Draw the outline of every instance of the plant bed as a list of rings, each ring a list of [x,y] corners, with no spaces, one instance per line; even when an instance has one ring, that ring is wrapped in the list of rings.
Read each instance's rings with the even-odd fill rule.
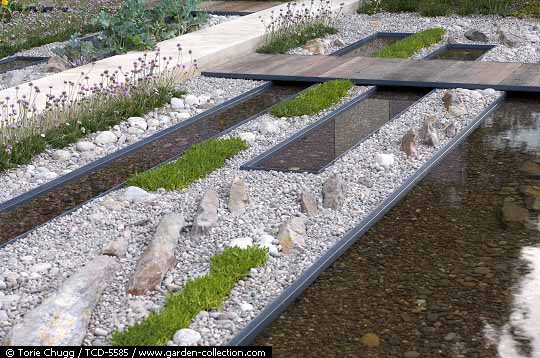
[[[398,41],[412,35],[412,33],[402,33],[382,32],[378,32],[331,53],[334,56],[360,56],[369,57],[388,46],[393,44]]]
[[[422,31],[414,34],[396,42],[389,46],[373,54],[373,57],[394,58],[409,58],[423,48],[427,48],[434,44],[438,43],[446,32],[446,30],[441,28],[435,28]]]
[[[255,270],[232,290],[230,298],[225,301],[221,312],[204,312],[197,315],[189,327],[203,334],[199,344],[225,344],[243,327],[321,256],[357,222],[364,218],[439,149],[421,146],[418,160],[408,160],[395,143],[408,128],[423,121],[426,107],[444,122],[449,120],[441,103],[442,91],[438,91],[424,101],[410,109],[399,118],[386,125],[375,135],[340,159],[323,174],[283,174],[268,172],[251,172],[246,176],[238,169],[243,163],[285,139],[291,134],[322,117],[298,118],[294,121],[282,120],[266,115],[241,126],[227,136],[240,136],[247,132],[255,133],[255,139],[247,150],[230,159],[223,168],[192,184],[187,190],[169,192],[157,191],[151,201],[128,204],[124,198],[125,190],[112,193],[89,203],[75,213],[56,219],[2,250],[11,257],[24,256],[31,242],[35,260],[43,260],[40,247],[48,247],[47,257],[54,256],[59,270],[67,275],[97,254],[108,241],[129,232],[129,257],[120,263],[121,267],[111,285],[107,287],[92,317],[85,344],[110,343],[109,339],[97,334],[98,328],[105,331],[108,338],[115,329],[124,330],[147,317],[150,309],[156,310],[163,305],[164,294],[159,292],[137,297],[127,295],[126,286],[138,258],[153,232],[157,222],[164,213],[181,212],[189,220],[193,215],[202,192],[215,187],[221,200],[226,200],[231,180],[236,176],[243,176],[249,191],[250,205],[240,218],[229,213],[226,205],[219,205],[219,224],[196,242],[190,240],[188,232],[182,232],[176,254],[181,260],[166,276],[162,286],[164,290],[182,291],[182,287],[191,279],[208,272],[210,258],[229,244],[231,239],[249,236],[257,239],[263,231],[273,236],[286,218],[294,216],[299,211],[298,194],[303,190],[309,190],[319,197],[322,184],[334,174],[341,173],[346,184],[346,199],[341,209],[321,209],[319,214],[305,220],[308,229],[305,251],[270,256],[266,266]],[[466,101],[467,114],[458,121],[464,124],[474,119],[496,96],[496,92],[484,91],[473,101]],[[397,163],[394,168],[382,170],[373,165],[375,155],[381,150],[394,152]],[[265,133],[259,132],[267,121],[281,122],[279,132]],[[4,269],[11,271],[28,270],[24,261],[12,260]],[[45,272],[49,285],[57,285],[63,281],[62,277],[52,278]],[[123,208],[116,215],[108,215],[115,202]],[[27,307],[12,313],[13,319],[25,314]],[[474,95],[468,91],[457,91],[464,100]],[[21,287],[9,292],[24,292],[27,286],[24,282]],[[369,188],[362,183],[361,177],[373,183]],[[71,237],[69,249],[65,244],[67,236]],[[93,224],[81,226],[90,219]],[[73,227],[77,227],[77,233],[74,237]]]

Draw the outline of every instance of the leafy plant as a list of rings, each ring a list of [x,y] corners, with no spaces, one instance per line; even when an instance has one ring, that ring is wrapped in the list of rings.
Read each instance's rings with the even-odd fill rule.
[[[53,52],[67,61],[72,67],[76,67],[108,57],[112,54],[111,50],[105,47],[102,35],[96,35],[95,39],[87,40],[81,40],[81,33],[77,33],[72,35],[71,39],[69,41],[65,46],[53,48]]]
[[[149,10],[145,0],[126,0],[116,14],[103,11],[94,19],[94,23],[103,29],[106,45],[116,53],[121,53],[131,50],[144,50],[154,48],[157,42],[183,34],[197,27],[205,20],[204,16],[193,16],[192,11],[197,9],[199,5],[199,0],[163,0],[156,6]]]
[[[226,160],[248,148],[246,142],[238,138],[230,138],[226,139],[213,139],[194,145],[189,149],[177,160],[173,162],[164,164],[155,169],[135,175],[127,181],[129,185],[137,186],[147,190],[154,191],[160,188],[168,190],[177,190],[185,188],[195,181],[204,177],[213,171],[223,166]]]
[[[433,28],[416,33],[396,42],[374,54],[374,57],[395,58],[408,58],[423,48],[430,46],[440,41],[447,30],[440,28]]]
[[[185,285],[180,293],[167,295],[164,309],[160,312],[152,314],[142,322],[138,323],[124,331],[118,331],[113,334],[112,344],[116,346],[152,346],[165,345],[179,329],[188,327],[194,317],[202,310],[216,309],[220,307],[231,292],[237,282],[248,274],[251,268],[259,267],[265,265],[268,257],[267,249],[254,247],[243,249],[236,247],[228,247],[220,254],[213,256],[210,261],[210,270],[208,274],[190,281]]]
[[[347,95],[349,89],[355,85],[349,80],[333,80],[321,84],[304,92],[291,100],[277,105],[273,107],[271,114],[278,117],[288,117],[315,114],[329,107],[338,102]]]

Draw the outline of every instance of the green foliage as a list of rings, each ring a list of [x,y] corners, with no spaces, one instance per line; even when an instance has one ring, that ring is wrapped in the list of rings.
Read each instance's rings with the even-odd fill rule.
[[[349,89],[355,85],[350,80],[333,80],[321,84],[304,92],[291,100],[277,105],[272,108],[271,114],[278,117],[288,117],[315,114],[339,102],[344,97],[347,95]]]
[[[154,48],[157,42],[172,38],[180,35],[198,27],[205,17],[201,15],[194,17],[192,11],[197,9],[199,5],[199,0],[163,0],[150,11],[145,0],[126,0],[117,13],[113,14],[103,11],[94,20],[94,24],[99,25],[103,30],[107,47],[119,54],[131,50],[144,50]]]
[[[105,130],[133,116],[141,116],[153,109],[162,106],[168,102],[172,96],[176,95],[170,86],[160,85],[156,87],[140,87],[133,90],[127,95],[103,96],[94,100],[92,106],[85,106],[76,111],[71,111],[64,113],[67,117],[65,125],[54,127],[41,134],[33,134],[26,136],[9,148],[0,145],[0,171],[6,170],[22,165],[30,163],[34,156],[44,151],[49,147],[60,149],[72,144],[90,133]]]
[[[423,48],[428,47],[440,41],[447,30],[440,28],[433,28],[409,36],[399,41],[398,41],[374,54],[374,57],[393,58],[408,58],[410,57]]]
[[[524,4],[518,9],[514,12],[514,15],[518,17],[540,17],[540,2],[536,1],[532,1]]]
[[[440,16],[449,15],[453,13],[460,15],[485,14],[508,15],[510,14],[513,4],[512,0],[367,0],[359,5],[358,12],[372,15],[379,12],[418,12],[424,16]]]
[[[91,62],[99,60],[112,55],[112,53],[110,49],[105,48],[101,36],[98,35],[95,39],[80,41],[81,33],[77,33],[73,34],[66,46],[53,48],[53,52],[67,61],[74,67],[78,67]]]
[[[113,333],[112,344],[116,346],[152,346],[165,345],[173,336],[176,331],[189,326],[193,318],[202,310],[216,309],[220,307],[231,292],[237,282],[248,274],[251,268],[265,266],[268,255],[266,249],[252,247],[246,249],[234,248],[227,247],[223,253],[212,257],[210,264],[210,272],[206,275],[190,281],[186,284],[181,292],[177,294],[171,294],[167,296],[164,310],[158,313],[151,314],[147,319],[123,331]]]
[[[177,160],[173,162],[164,164],[155,169],[142,173],[136,175],[128,179],[127,183],[144,189],[154,191],[160,188],[168,190],[177,190],[186,188],[192,183],[197,180],[203,178],[215,170],[222,167],[228,159],[249,147],[246,142],[238,138],[228,138],[226,139],[213,139],[194,145],[189,149]]]
[[[265,42],[263,46],[259,47],[257,50],[258,53],[265,53],[272,54],[279,53],[283,54],[293,48],[304,45],[307,41],[328,35],[337,33],[337,30],[333,27],[318,23],[317,23],[304,27],[296,32],[288,33],[276,36],[273,36],[271,40]]]

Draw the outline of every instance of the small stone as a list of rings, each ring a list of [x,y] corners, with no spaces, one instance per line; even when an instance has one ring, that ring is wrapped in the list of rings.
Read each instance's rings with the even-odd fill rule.
[[[457,133],[457,128],[454,121],[451,121],[444,129],[445,133],[448,138],[453,138]]]
[[[237,247],[242,249],[246,249],[252,246],[253,246],[253,240],[249,237],[244,237],[242,238],[238,238],[231,240],[229,244],[226,246],[233,247]]]
[[[319,38],[315,38],[317,39],[310,40],[306,42],[303,48],[312,54],[317,55],[321,55],[325,53],[325,49],[324,42]]]
[[[109,242],[102,251],[102,255],[115,256],[119,258],[123,257],[126,253],[128,248],[129,240],[132,234],[127,230],[122,236],[116,239]]]
[[[251,311],[254,309],[253,305],[248,303],[241,303],[239,306],[242,312],[246,312]]]
[[[4,310],[0,310],[0,323],[7,322],[9,319],[9,317],[6,311]]]
[[[451,116],[456,117],[461,117],[466,114],[466,109],[461,105],[451,105],[449,108],[448,112]]]
[[[375,348],[379,346],[380,344],[380,338],[376,335],[372,333],[368,333],[361,337],[360,342],[365,346],[369,348]]]
[[[38,273],[44,273],[48,271],[53,266],[49,263],[41,263],[39,264],[33,265],[30,269],[31,272]]]
[[[194,346],[198,344],[202,339],[202,337],[200,333],[192,329],[185,328],[176,332],[173,337],[173,342],[180,346]]]
[[[417,139],[418,135],[415,129],[409,129],[403,137],[401,141],[400,148],[408,157],[416,158],[417,156]]]
[[[476,29],[471,29],[466,32],[465,32],[464,36],[468,39],[472,41],[479,42],[487,42],[488,40],[487,36],[482,32]]]
[[[143,130],[143,131],[147,129],[147,123],[145,119],[141,117],[132,117],[128,118],[128,123],[129,123],[131,127],[134,127]]]
[[[303,218],[299,217],[292,217],[283,223],[280,227],[278,235],[278,239],[280,244],[282,248],[283,253],[287,254],[291,253],[293,249],[298,248],[302,248],[305,246],[306,232],[305,222]]]
[[[448,112],[452,105],[457,105],[459,101],[457,96],[454,92],[450,91],[446,91],[443,96],[442,99],[445,108]]]
[[[256,140],[256,136],[254,133],[248,132],[242,132],[244,133],[240,133],[238,137],[243,140],[247,142],[248,143],[252,143]]]
[[[457,338],[457,334],[452,332],[453,333],[448,333],[444,338],[445,341],[452,341],[456,339]]]
[[[308,216],[315,216],[318,214],[319,210],[317,201],[314,195],[310,192],[306,191],[302,191],[300,195],[299,200],[301,208],[301,211],[307,215]]]
[[[192,106],[200,104],[200,102],[199,98],[193,95],[189,94],[190,95],[185,96],[184,101],[188,106]]]
[[[238,214],[242,211],[248,206],[249,202],[248,193],[246,185],[243,179],[239,177],[234,177],[232,181],[230,189],[229,202],[229,209],[232,214]]]
[[[96,145],[94,143],[83,141],[76,143],[76,148],[79,152],[83,152],[92,151],[96,149]]]
[[[240,318],[237,313],[231,312],[221,312],[217,317],[218,320],[227,320],[236,321],[240,319]]]
[[[389,169],[390,167],[394,165],[395,161],[394,156],[393,154],[377,153],[379,154],[376,154],[375,159],[376,164],[385,169]]]
[[[171,101],[171,108],[175,110],[179,109],[183,109],[185,108],[185,104],[183,99],[179,98],[172,98]]]
[[[69,151],[65,150],[55,150],[51,155],[51,156],[54,160],[65,161],[69,160],[71,158],[71,154]]]
[[[95,139],[95,143],[99,145],[103,145],[115,143],[117,141],[117,137],[113,132],[109,131],[102,131]]]
[[[323,185],[323,206],[326,208],[330,208],[336,210],[341,208],[343,204],[345,198],[344,189],[344,184],[341,175],[337,174],[327,179]]]
[[[261,134],[273,134],[279,132],[279,126],[276,125],[274,121],[270,120],[265,120],[258,125],[258,129]]]
[[[129,186],[124,193],[124,199],[130,202],[147,202],[155,199],[156,196],[153,194],[151,194],[140,188],[132,186]]]
[[[104,329],[100,328],[96,328],[94,331],[94,335],[99,337],[103,337],[108,335],[108,331]]]

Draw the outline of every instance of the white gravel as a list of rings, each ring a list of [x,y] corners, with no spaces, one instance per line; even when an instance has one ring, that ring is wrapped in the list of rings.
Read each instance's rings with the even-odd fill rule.
[[[482,60],[489,61],[535,63],[540,62],[540,19],[520,19],[496,16],[480,16],[460,17],[456,16],[442,17],[424,17],[411,13],[382,13],[371,16],[360,14],[346,15],[340,18],[336,26],[338,34],[326,36],[324,39],[329,45],[324,53],[329,54],[340,48],[333,45],[334,40],[338,38],[348,45],[377,32],[417,32],[436,27],[442,27],[446,29],[447,33],[441,42],[423,50],[416,54],[413,59],[421,58],[447,43],[448,38],[452,37],[459,43],[476,43],[464,37],[465,32],[471,29],[477,29],[487,35],[489,44],[497,45],[497,47],[485,54]],[[502,45],[496,33],[498,26],[505,32],[518,36],[524,41],[524,45],[516,48],[510,48]],[[301,48],[297,48],[288,52],[292,54],[310,54]]]
[[[210,102],[199,105],[187,106],[183,109],[172,109],[169,105],[151,112],[144,116],[144,121],[148,125],[145,129],[131,125],[127,120],[113,127],[111,131],[117,139],[110,143],[102,144],[97,137],[104,132],[92,133],[78,142],[89,142],[95,144],[92,150],[84,151],[77,150],[77,143],[71,145],[60,151],[54,150],[49,150],[35,157],[30,164],[21,166],[15,169],[0,173],[0,182],[2,182],[2,189],[0,193],[0,204],[12,198],[46,183],[58,177],[71,172],[81,167],[162,130],[188,119],[192,116],[265,83],[264,82],[203,77],[199,76],[185,83],[181,88],[185,89],[190,95],[194,95],[197,99],[210,100]]]
[[[399,150],[399,139],[410,126],[418,126],[426,114],[435,114],[443,125],[449,120],[440,100],[443,92],[439,91],[407,111],[398,119],[388,123],[378,132],[362,144],[348,153],[320,175],[311,174],[241,171],[239,166],[319,118],[307,116],[283,120],[266,115],[244,125],[230,135],[250,132],[256,135],[255,140],[250,148],[227,162],[226,166],[190,186],[189,190],[181,192],[158,192],[158,197],[153,202],[129,204],[123,200],[123,190],[95,200],[73,214],[53,220],[26,237],[0,251],[1,281],[5,281],[9,287],[0,291],[5,295],[17,294],[16,304],[7,310],[9,319],[0,333],[0,341],[14,321],[52,292],[74,271],[100,252],[107,242],[129,232],[131,238],[127,257],[120,260],[123,268],[116,274],[114,282],[105,292],[93,315],[85,343],[106,344],[108,338],[101,335],[104,331],[111,332],[142,319],[151,311],[159,310],[166,289],[177,290],[189,279],[205,273],[211,256],[219,252],[234,238],[243,237],[257,238],[264,232],[275,236],[281,222],[299,212],[297,197],[301,189],[308,189],[320,197],[321,185],[331,174],[340,173],[346,182],[346,201],[344,207],[337,211],[322,209],[319,215],[307,220],[307,250],[302,253],[270,258],[266,267],[253,270],[249,277],[238,284],[224,306],[227,319],[217,313],[201,314],[190,327],[203,335],[200,344],[224,344],[332,245],[394,190],[436,151],[431,147],[420,146],[418,160],[408,160]],[[202,192],[211,187],[215,187],[220,195],[219,225],[210,234],[195,242],[184,232],[176,254],[179,263],[166,277],[161,291],[142,297],[127,297],[126,287],[129,276],[161,217],[166,213],[180,212],[191,222]],[[244,176],[250,196],[250,208],[241,216],[230,215],[225,206],[229,184],[234,176]],[[464,90],[458,91],[466,103],[467,115],[459,119],[457,125],[459,130],[499,94],[493,91],[473,92]],[[386,172],[374,164],[374,156],[379,152],[394,153],[397,164]],[[271,120],[280,128],[278,133],[263,135],[258,132],[259,124]],[[44,261],[53,264],[49,270],[30,277],[31,267]],[[361,176],[374,183],[371,189],[361,184]],[[355,88],[356,95],[366,87]],[[253,310],[246,309],[246,304],[253,305]],[[443,144],[448,140],[441,135]]]

